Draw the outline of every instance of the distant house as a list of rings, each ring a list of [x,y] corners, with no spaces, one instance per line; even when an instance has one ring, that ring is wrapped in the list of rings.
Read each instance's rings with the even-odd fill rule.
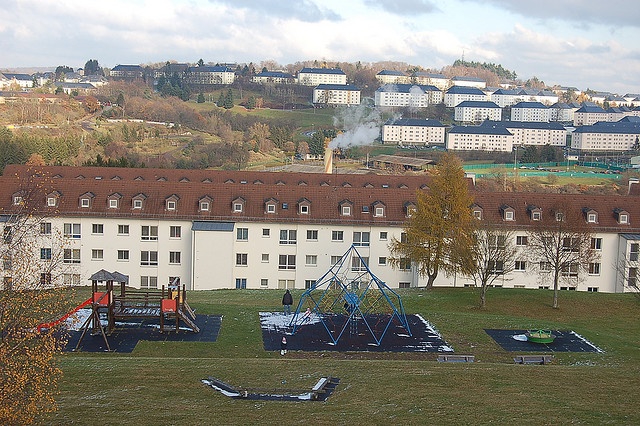
[[[539,102],[519,102],[511,107],[511,121],[532,122],[550,122],[550,109],[545,105]]]
[[[185,76],[187,83],[195,85],[225,85],[232,84],[235,79],[235,74],[233,70],[226,66],[200,66],[196,67],[190,67],[185,71]]]
[[[574,120],[573,122],[574,126],[592,125],[599,121],[605,121],[608,119],[608,115],[606,111],[601,107],[593,103],[585,103],[574,113]]]
[[[320,84],[313,89],[313,103],[316,104],[339,105],[360,105],[360,90],[356,87],[352,85],[340,84]]]
[[[442,93],[437,87],[430,85],[396,84],[385,84],[375,91],[374,98],[375,105],[379,107],[405,107],[424,108],[431,104],[442,103]]]
[[[293,83],[295,80],[294,76],[288,73],[281,71],[264,71],[259,73],[252,77],[253,82],[262,84],[267,83],[275,83],[280,84]]]
[[[409,83],[410,77],[405,73],[401,71],[391,70],[382,70],[376,74],[376,79],[382,84],[405,84]]]
[[[25,89],[33,87],[33,76],[28,74],[14,73],[0,73],[0,89],[6,89],[13,85],[18,85],[21,89]]]
[[[481,122],[486,120],[499,121],[502,119],[502,108],[495,103],[490,101],[463,101],[454,107],[454,119],[459,122],[463,122],[467,123],[474,122]]]
[[[322,84],[331,84],[346,85],[347,81],[346,74],[341,69],[335,68],[304,68],[299,71],[297,79],[299,85],[314,86]]]
[[[454,107],[460,103],[464,101],[487,101],[488,99],[487,95],[483,91],[478,88],[474,87],[457,86],[453,86],[447,90],[444,95],[444,100],[445,106],[450,107]]]
[[[445,127],[441,122],[431,119],[391,119],[384,124],[382,130],[382,140],[383,144],[397,144],[405,146],[414,146],[419,145],[423,146],[432,145],[444,145],[445,141]]]
[[[97,92],[96,87],[89,83],[83,83],[61,82],[56,82],[54,86],[61,88],[65,94],[71,95],[75,93],[82,95],[92,94]]]
[[[431,85],[436,87],[440,90],[444,91],[450,85],[450,81],[447,77],[442,74],[435,73],[431,73],[418,71],[411,77],[415,79],[415,84],[426,85]]]
[[[119,80],[127,80],[131,81],[136,80],[142,80],[144,77],[144,69],[139,65],[117,65],[109,71],[109,76],[114,79]]]
[[[451,79],[451,84],[455,86],[472,87],[482,89],[486,87],[486,81],[480,78],[475,77],[463,76],[456,76]]]

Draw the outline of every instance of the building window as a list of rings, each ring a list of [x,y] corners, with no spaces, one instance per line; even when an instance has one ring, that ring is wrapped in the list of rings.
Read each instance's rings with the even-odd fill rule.
[[[100,235],[104,233],[104,225],[102,224],[92,224],[92,234],[100,234]]]
[[[333,266],[340,262],[342,258],[342,256],[331,256],[331,265]]]
[[[317,241],[318,239],[318,231],[316,230],[307,230],[307,240],[312,241]]]
[[[408,258],[400,258],[399,263],[399,269],[402,271],[407,271],[411,269],[411,260]]]
[[[170,200],[169,199],[166,203],[166,209],[169,210],[176,210],[176,205],[177,205],[176,201]]]
[[[295,270],[296,268],[296,256],[294,255],[279,255],[279,269],[282,270]]]
[[[243,204],[241,203],[234,203],[233,206],[233,211],[236,212],[242,212],[243,210]]]
[[[276,211],[276,205],[274,204],[268,204],[267,203],[266,208],[267,213],[272,214],[274,214]]]
[[[237,228],[236,235],[237,233],[236,237],[238,241],[247,241],[248,239],[248,228]]]
[[[386,266],[387,264],[387,258],[385,257],[379,257],[378,260],[378,265],[381,266]]]
[[[305,204],[303,204],[299,206],[299,210],[300,214],[309,214],[310,210],[309,205]]]
[[[525,271],[526,269],[526,261],[517,260],[516,262],[515,260],[515,265],[514,270],[517,271]]]
[[[157,281],[157,276],[141,276],[140,287],[141,288],[147,288],[156,289],[158,280]]]
[[[579,250],[579,241],[577,238],[565,237],[562,242],[563,245],[562,250],[565,251],[578,252]]]
[[[296,244],[297,236],[297,231],[295,230],[280,230],[280,239],[279,243],[282,244],[292,244],[290,245]]]
[[[43,235],[51,235],[52,233],[52,223],[50,222],[44,222],[40,223],[40,234]]]
[[[92,254],[91,256],[92,260],[103,260],[104,256],[103,249],[92,249]]]
[[[79,264],[80,262],[80,250],[78,249],[64,249],[63,254],[63,263],[72,264]]]
[[[170,226],[170,238],[174,238],[177,239],[181,238],[181,226]]]
[[[317,266],[317,255],[306,255],[305,265],[308,266]]]
[[[385,231],[383,231],[379,233],[379,239],[383,241],[386,241],[388,238],[388,233]]]
[[[261,262],[264,263],[269,263],[269,253],[262,253],[261,258]]]
[[[2,259],[3,269],[6,270],[11,270],[12,268],[12,257],[11,253],[5,253]]]
[[[341,207],[341,214],[344,216],[350,216],[351,214],[351,206],[347,205],[345,205]]]
[[[141,251],[141,260],[140,264],[143,266],[157,266],[158,264],[158,252],[156,251]]]
[[[82,198],[81,201],[81,207],[84,208],[89,208],[90,206],[90,199],[86,198]]]
[[[537,221],[539,221],[541,218],[541,212],[537,211],[533,211],[535,212],[532,212],[532,220]]]
[[[578,276],[578,272],[579,266],[577,263],[569,263],[571,264],[564,265],[562,266],[561,271],[562,276],[569,277],[576,277]]]
[[[237,253],[236,256],[236,266],[247,266],[248,264],[248,254],[246,253]]]
[[[118,207],[118,199],[109,199],[109,208],[113,209],[117,209]]]
[[[589,263],[589,275],[600,275],[600,263],[595,262],[593,263]]]
[[[313,287],[316,282],[316,280],[305,280],[305,289],[309,289]]]
[[[490,260],[487,264],[487,268],[489,273],[492,274],[499,275],[503,274],[504,270],[504,262],[502,261],[497,261]]]
[[[591,249],[596,250],[601,250],[602,248],[602,238],[591,238]]]
[[[51,285],[52,281],[52,274],[47,272],[45,273],[41,273],[40,281],[41,285]]]
[[[543,271],[547,272],[552,270],[552,266],[550,262],[544,261],[540,261],[539,264],[539,268],[542,272]]]
[[[509,210],[504,212],[504,219],[507,221],[513,221],[514,219],[514,212]]]
[[[118,235],[129,235],[129,225],[125,225],[119,224],[118,227]]]
[[[207,201],[201,201],[200,204],[200,211],[209,211],[210,209],[210,203]]]
[[[587,221],[590,223],[596,223],[597,221],[597,214],[595,213],[589,213],[587,216]]]
[[[140,238],[144,241],[154,241],[158,240],[158,226],[151,226],[143,225],[141,229],[142,237]]]
[[[351,268],[352,272],[363,272],[367,270],[367,266],[369,258],[367,257],[360,257],[354,256],[356,257],[352,257]]]
[[[63,284],[66,286],[76,286],[80,285],[80,274],[63,274]]]
[[[506,246],[506,237],[503,235],[489,235],[488,241],[490,249],[497,250],[495,249],[504,250]]]
[[[343,231],[334,231],[336,230],[332,231],[332,241],[336,241],[341,242],[343,241]]]
[[[628,215],[626,214],[620,214],[619,217],[619,223],[622,224],[627,224],[628,222]]]
[[[295,289],[295,280],[291,280],[279,279],[278,282],[278,289]]]
[[[136,209],[142,209],[143,204],[142,200],[138,199],[134,199],[136,200],[133,200],[133,208]]]
[[[637,268],[633,267],[629,268],[628,275],[628,286],[636,288],[637,286]]]
[[[374,212],[374,216],[377,217],[383,217],[385,212],[384,209],[385,211],[384,207],[376,207]]]
[[[235,288],[238,289],[246,289],[247,279],[245,278],[236,278],[235,281]]]
[[[399,288],[401,289],[406,288],[410,288],[410,282],[399,282]]]
[[[41,248],[40,255],[40,259],[43,260],[51,260],[52,258],[52,249],[50,248]]]
[[[638,261],[638,256],[640,245],[640,244],[636,243],[631,243],[630,245],[629,258],[630,261]]]
[[[81,225],[78,223],[65,223],[63,227],[64,229],[64,233],[63,233],[65,237],[70,238],[79,239],[81,236]]]
[[[117,253],[117,257],[118,261],[129,261],[129,250],[118,250]]]
[[[262,278],[260,282],[261,289],[262,288],[268,288],[268,279],[264,278]]]
[[[47,206],[51,207],[55,207],[57,203],[57,198],[55,197],[48,197],[47,200]]]
[[[13,204],[16,205],[21,205],[23,202],[23,198],[20,196],[14,196],[13,199]]]
[[[356,246],[369,247],[370,245],[370,233],[368,232],[353,232],[353,245]]]
[[[172,264],[180,264],[181,262],[181,252],[177,251],[170,251],[169,254],[169,263]]]
[[[588,287],[587,290],[587,292],[598,292],[599,287]]]

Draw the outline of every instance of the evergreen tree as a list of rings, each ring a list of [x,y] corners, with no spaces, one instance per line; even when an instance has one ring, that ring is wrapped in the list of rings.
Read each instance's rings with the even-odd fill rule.
[[[197,103],[205,103],[205,97],[203,93],[201,91],[198,95],[197,99]]]
[[[224,98],[223,106],[225,109],[229,109],[233,108],[234,104],[234,102],[233,93],[231,88],[229,88],[225,97]]]

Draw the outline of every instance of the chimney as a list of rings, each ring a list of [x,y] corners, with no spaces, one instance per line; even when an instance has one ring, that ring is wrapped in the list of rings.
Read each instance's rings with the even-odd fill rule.
[[[325,149],[324,156],[324,173],[327,174],[331,174],[333,171],[333,149],[327,146]]]

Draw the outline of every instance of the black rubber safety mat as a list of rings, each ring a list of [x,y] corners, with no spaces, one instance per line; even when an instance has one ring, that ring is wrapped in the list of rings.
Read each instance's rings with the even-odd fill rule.
[[[514,352],[595,352],[602,353],[602,350],[578,334],[572,331],[550,330],[556,337],[552,343],[546,344],[535,343],[527,341],[525,334],[528,330],[485,329],[485,332],[495,340],[505,351]]]

